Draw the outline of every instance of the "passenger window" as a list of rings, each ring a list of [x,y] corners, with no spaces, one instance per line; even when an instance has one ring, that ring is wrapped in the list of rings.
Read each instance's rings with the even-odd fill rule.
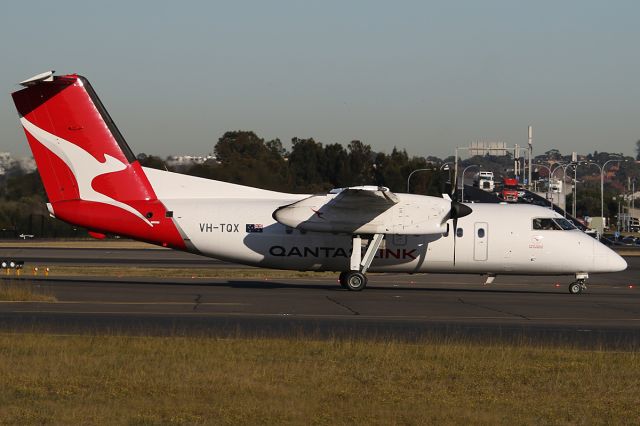
[[[480,238],[484,238],[485,234],[485,230],[483,228],[479,228],[477,232],[478,237]]]
[[[459,238],[463,236],[463,230],[462,228],[458,228],[456,231],[456,236]]]

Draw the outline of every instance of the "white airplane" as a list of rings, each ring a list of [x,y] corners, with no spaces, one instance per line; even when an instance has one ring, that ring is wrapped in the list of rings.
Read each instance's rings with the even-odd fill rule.
[[[340,271],[340,284],[348,290],[361,291],[367,284],[366,272],[447,273],[487,274],[487,284],[498,274],[571,275],[576,277],[569,287],[570,293],[582,293],[589,274],[621,271],[627,267],[625,260],[607,247],[575,228],[570,222],[551,210],[537,206],[497,204],[464,204],[445,198],[393,193],[386,188],[365,186],[339,189],[320,195],[281,193],[142,167],[120,133],[87,79],[75,74],[55,77],[51,71],[33,77],[20,83],[26,87],[12,94],[47,194],[50,215],[74,225],[85,227],[97,238],[110,233],[228,261],[267,268],[313,271]]]

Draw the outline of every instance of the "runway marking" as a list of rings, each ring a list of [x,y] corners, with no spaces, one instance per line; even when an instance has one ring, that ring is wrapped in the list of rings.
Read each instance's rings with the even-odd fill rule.
[[[482,305],[482,304],[470,302],[466,301],[461,298],[458,298],[458,301],[464,304],[472,306],[478,307],[497,312],[502,313],[513,316],[520,317],[526,320],[532,320],[525,315],[513,313],[508,311],[490,307]]]
[[[336,300],[329,296],[326,296],[326,299],[343,308],[346,309],[355,315],[360,315],[360,313],[347,305]]]

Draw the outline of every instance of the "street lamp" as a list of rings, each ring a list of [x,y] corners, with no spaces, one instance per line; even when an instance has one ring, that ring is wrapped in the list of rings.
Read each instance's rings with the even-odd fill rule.
[[[413,174],[417,172],[424,171],[432,171],[435,169],[431,168],[419,168],[421,169],[416,169],[412,171],[409,175],[407,179],[407,193],[411,192],[410,191],[410,180]],[[453,164],[452,162],[445,162],[440,166],[440,170],[442,170],[446,167]]]
[[[410,191],[410,180],[413,174],[417,172],[424,171],[433,171],[433,168],[419,168],[421,169],[416,169],[412,171],[409,175],[407,179],[407,193],[411,192]]]
[[[612,159],[608,160],[604,163],[600,169],[601,173],[601,217],[603,217],[603,207],[604,177],[604,172],[607,164],[611,162],[622,162],[623,160],[619,158],[617,159]]]
[[[600,173],[601,204],[601,216],[604,221],[604,207],[603,209],[604,203],[604,172],[607,164],[611,162],[621,162],[626,160],[618,159],[610,159],[605,162],[602,166],[595,162],[587,162],[586,164],[598,166]]]
[[[547,200],[549,197],[551,194],[550,209],[553,209],[553,193],[550,192],[551,178],[552,175],[551,168],[545,165],[537,163],[532,164],[538,167],[542,167],[548,170],[548,175],[547,196]]]
[[[462,177],[461,197],[461,202],[464,202],[464,184],[465,174],[467,170],[468,169],[474,167],[482,168],[482,165],[473,164],[468,166],[463,169]]]
[[[571,166],[575,164],[576,163],[571,162],[570,163],[564,164],[559,166],[558,168],[562,168],[563,172],[563,181],[562,179],[563,185],[563,193],[565,201],[564,211],[564,215],[566,219],[567,212],[566,199],[566,169]],[[575,184],[574,182],[574,186],[575,188]],[[575,195],[574,198],[575,200]]]

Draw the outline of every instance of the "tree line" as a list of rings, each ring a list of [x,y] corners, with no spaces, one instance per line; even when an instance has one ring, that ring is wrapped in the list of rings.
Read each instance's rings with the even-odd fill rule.
[[[285,149],[279,139],[266,141],[251,131],[231,131],[224,134],[217,142],[214,149],[215,159],[201,163],[169,167],[165,160],[155,155],[139,154],[137,158],[143,166],[178,172],[185,174],[277,191],[300,193],[322,193],[333,188],[363,185],[385,186],[396,192],[407,192],[407,179],[412,171],[425,169],[411,176],[409,192],[418,194],[439,196],[448,189],[449,172],[441,170],[443,165],[454,162],[453,156],[442,159],[434,156],[411,156],[403,149],[393,148],[390,153],[376,152],[367,144],[354,139],[345,146],[338,143],[323,144],[312,139],[292,138],[290,150]],[[46,197],[38,172],[22,173],[14,170],[0,179],[0,238],[16,237],[21,234],[32,234],[38,237],[70,237],[85,236],[87,232],[49,217],[46,207]],[[599,180],[581,179],[597,171],[593,168],[579,168],[578,180],[582,186],[577,202],[579,215],[599,216]],[[619,171],[615,180],[607,182],[605,200],[605,214],[613,215],[617,210],[616,194],[623,192],[626,181],[640,177],[640,168],[630,156]],[[492,170],[498,175],[509,175],[514,161],[512,155],[500,156],[473,156],[461,161],[460,168],[471,164],[482,165],[484,170]],[[609,153],[596,152],[586,157],[600,163],[612,157]],[[544,157],[558,160],[571,159],[560,154],[558,150],[549,150]]]
[[[250,131],[227,132],[218,140],[214,150],[216,160],[210,160],[202,164],[172,167],[168,166],[163,159],[153,155],[139,154],[138,159],[142,165],[197,176],[283,192],[316,193],[339,187],[366,185],[386,186],[395,191],[406,191],[406,178],[412,170],[429,168],[435,170],[444,162],[438,158],[432,157],[409,156],[405,150],[400,150],[394,147],[391,153],[374,152],[370,146],[357,140],[351,141],[346,147],[338,143],[324,144],[312,139],[292,138],[290,151],[286,150],[279,139],[266,141]],[[433,185],[434,174],[428,172],[411,180],[412,188],[423,193],[429,191]]]

